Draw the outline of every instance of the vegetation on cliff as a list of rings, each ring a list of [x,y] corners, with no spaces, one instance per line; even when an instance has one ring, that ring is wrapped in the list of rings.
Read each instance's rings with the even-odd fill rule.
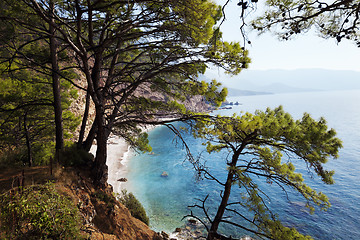
[[[0,218],[2,234],[2,238],[17,239],[80,239],[80,218],[78,210],[71,200],[58,193],[54,184],[48,183],[43,185],[34,185],[27,187],[21,187],[17,189],[12,189],[8,192],[4,193],[0,196]]]
[[[7,239],[103,239],[107,240],[122,239],[134,239],[157,240],[164,239],[161,235],[149,229],[147,225],[134,217],[128,209],[116,199],[110,184],[101,189],[94,185],[88,167],[82,166],[81,168],[65,167],[54,168],[51,176],[48,167],[35,167],[22,169],[8,169],[0,174],[0,188],[1,192],[0,199],[0,239]]]
[[[149,219],[143,206],[142,205],[135,197],[131,192],[129,193],[125,190],[123,190],[120,196],[119,200],[124,206],[128,208],[132,215],[134,217],[140,220],[146,224],[147,225],[149,225]]]

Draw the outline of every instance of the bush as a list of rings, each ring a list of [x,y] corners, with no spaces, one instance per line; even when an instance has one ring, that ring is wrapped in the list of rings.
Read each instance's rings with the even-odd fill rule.
[[[47,142],[38,142],[33,144],[33,165],[37,166],[41,166],[48,165],[50,161],[50,158],[53,158],[55,154],[55,142],[53,141],[49,141]]]
[[[60,194],[56,190],[54,184],[50,183],[43,185],[35,185],[22,189],[22,188],[5,193],[0,196],[0,227],[2,231],[1,237],[5,237],[11,239],[81,239],[80,230],[80,217],[77,209],[74,205],[71,200]]]
[[[67,167],[72,166],[80,166],[92,161],[94,157],[91,153],[88,152],[83,149],[79,149],[74,143],[70,142],[66,142],[64,150],[61,154],[61,163],[65,166]]]
[[[24,165],[24,161],[26,158],[26,154],[25,150],[27,149],[16,148],[18,149],[7,150],[2,152],[0,152],[0,168],[14,168],[21,167]]]
[[[108,208],[113,208],[115,204],[115,199],[112,197],[106,194],[106,193],[102,191],[98,191],[94,193],[93,196],[94,197],[101,201],[105,202],[105,204],[106,204]]]
[[[118,200],[128,208],[132,216],[140,220],[146,224],[147,225],[149,225],[149,219],[144,208],[140,202],[138,201],[132,193],[127,193],[127,191],[125,190],[123,190],[121,195]]]
[[[0,167],[20,167],[28,164],[27,148],[24,146],[20,146],[18,147],[14,147],[9,150],[0,153]],[[55,144],[52,140],[47,142],[36,142],[32,143],[33,166],[44,166],[49,164],[49,160],[54,157],[55,151]]]

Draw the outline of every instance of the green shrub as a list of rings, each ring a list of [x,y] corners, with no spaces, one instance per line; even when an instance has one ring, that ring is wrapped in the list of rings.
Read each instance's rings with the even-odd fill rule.
[[[18,149],[8,150],[4,151],[0,153],[0,168],[15,168],[20,167],[24,165],[24,160],[26,160],[26,149],[20,148],[16,148]]]
[[[76,144],[75,144],[71,142],[67,142],[66,141],[64,150],[61,155],[61,163],[65,166],[79,166],[93,160],[93,158],[94,158],[92,154],[82,149],[77,148]]]
[[[55,152],[55,142],[53,141],[49,141],[47,142],[38,142],[33,144],[33,164],[39,166],[41,166],[48,165],[50,161],[50,158],[54,158]]]
[[[32,143],[33,166],[43,166],[48,164],[51,157],[53,158],[55,153],[55,144],[52,140],[47,142],[38,142]],[[0,167],[19,167],[27,165],[27,148],[24,146],[19,146],[10,150],[0,153]]]
[[[43,185],[35,185],[21,189],[14,190],[0,195],[0,227],[2,231],[1,236],[11,239],[81,239],[80,230],[80,219],[78,211],[70,199],[58,193],[54,184],[50,183]]]
[[[94,193],[93,196],[94,197],[101,201],[105,202],[108,208],[113,208],[115,204],[115,202],[114,198],[111,197],[104,192],[102,191],[98,191]]]
[[[149,225],[149,219],[144,208],[140,202],[135,197],[132,193],[127,193],[127,191],[125,190],[123,190],[121,196],[119,197],[119,201],[126,206],[129,210],[132,216],[140,220],[146,224],[147,225]]]

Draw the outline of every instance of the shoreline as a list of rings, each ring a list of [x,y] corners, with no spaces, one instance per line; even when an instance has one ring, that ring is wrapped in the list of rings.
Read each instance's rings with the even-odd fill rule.
[[[107,142],[107,159],[106,164],[108,167],[108,178],[107,182],[113,187],[113,192],[117,194],[121,194],[122,190],[131,190],[132,186],[131,182],[127,181],[129,171],[131,171],[129,168],[129,162],[132,155],[133,157],[134,151],[131,147],[124,139],[120,137],[115,135],[111,135]],[[171,232],[166,232],[170,239],[183,240],[197,236],[190,229],[186,229],[184,225],[178,232],[175,229]],[[148,132],[156,128],[156,126],[144,126],[142,129],[143,132]],[[91,148],[90,152],[95,156],[96,152],[96,143]]]
[[[126,189],[130,187],[131,189],[131,183],[127,183],[128,171],[129,173],[128,164],[130,159],[134,152],[131,147],[124,139],[120,137],[115,135],[111,135],[108,140],[107,145],[107,159],[106,164],[108,167],[108,182],[113,188],[114,193],[121,194],[121,191]],[[156,128],[156,126],[152,126],[148,125],[150,126],[145,126],[141,128],[143,132],[148,132]],[[96,150],[92,151],[92,148],[91,151],[94,154]]]
[[[130,145],[126,143],[126,142],[123,138],[113,135],[108,138],[107,144],[107,159],[106,164],[108,167],[108,178],[107,183],[113,186],[113,192],[120,194],[122,189],[124,189],[124,181],[117,181],[120,179],[124,178],[126,179],[128,171],[128,163],[130,155],[131,149]],[[96,156],[96,144],[93,144],[89,152]]]
[[[112,185],[114,192],[120,194],[127,184],[128,165],[129,159],[134,151],[132,150],[130,145],[122,138],[118,136],[112,134],[108,139],[107,144],[107,157],[106,164],[108,167],[108,181],[107,179],[108,184]],[[144,126],[141,128],[143,132],[149,132],[157,127],[149,125],[150,126]],[[96,144],[93,144],[89,152],[96,156]],[[119,181],[120,179],[126,181]]]
[[[115,135],[111,135],[108,140],[107,145],[107,159],[106,163],[108,167],[108,184],[112,185],[114,193],[121,194],[122,190],[131,191],[132,187],[131,182],[128,182],[128,174],[130,170],[129,167],[129,162],[135,151],[131,149],[131,147],[124,139],[120,137]],[[166,232],[170,239],[179,240],[185,240],[196,236],[190,229],[186,229],[184,225],[177,233],[175,229],[171,232]],[[156,126],[150,126],[152,125],[142,127],[142,131],[147,133],[152,130],[156,128]],[[93,145],[90,152],[94,154],[96,153],[96,145]],[[124,181],[119,181],[119,179],[127,179]],[[153,228],[150,229],[154,230]]]
[[[129,165],[130,158],[134,152],[131,148],[129,144],[122,138],[114,135],[111,135],[108,140],[107,145],[107,159],[106,163],[108,167],[108,184],[112,185],[114,193],[120,194],[123,189],[131,190],[131,182],[127,182],[128,173],[130,172]],[[197,238],[202,235],[201,232],[201,225],[199,229],[198,224],[194,224],[187,220],[182,227],[180,226],[172,231],[168,232],[165,232],[169,239],[180,240],[184,240],[193,238]],[[143,130],[144,132],[148,132],[157,127],[149,127],[144,127]],[[95,155],[96,151],[96,145],[93,145],[90,151],[92,153]],[[119,181],[119,179],[126,179],[126,181]],[[152,227],[151,229],[155,231]]]
[[[106,163],[108,167],[108,180],[107,182],[113,186],[113,191],[116,193],[121,194],[121,192],[124,188],[125,181],[118,181],[121,179],[126,179],[128,171],[128,163],[130,155],[130,145],[126,143],[124,139],[117,136],[113,136],[108,139],[107,148],[108,146],[107,153],[107,159]]]

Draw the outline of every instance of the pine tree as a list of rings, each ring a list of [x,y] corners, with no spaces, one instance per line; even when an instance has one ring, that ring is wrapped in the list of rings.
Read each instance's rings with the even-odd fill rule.
[[[103,184],[106,180],[106,142],[109,135],[116,125],[116,132],[133,144],[141,143],[146,149],[146,141],[136,125],[143,123],[162,123],[156,120],[163,116],[181,119],[188,118],[192,114],[185,110],[182,101],[192,95],[202,95],[216,104],[224,100],[225,92],[220,90],[218,84],[198,81],[199,74],[203,73],[209,64],[224,68],[228,73],[237,74],[250,62],[246,53],[238,43],[227,43],[220,40],[221,35],[215,24],[221,18],[221,8],[209,1],[196,0],[176,1],[141,1],[131,2],[114,0],[106,1],[48,1],[22,0],[15,6],[21,9],[24,5],[29,11],[29,15],[40,20],[40,24],[35,26],[15,17],[16,23],[48,38],[49,25],[56,33],[55,37],[62,49],[72,54],[72,61],[61,68],[80,70],[85,77],[87,86],[86,90],[95,106],[95,116],[94,123],[84,145],[88,148],[96,137],[97,149],[94,167],[94,177],[97,182]],[[144,98],[135,93],[140,89],[147,89],[166,96],[167,101],[163,102]],[[14,6],[6,6],[12,11]]]
[[[209,213],[206,206],[206,199],[202,201],[202,205],[195,205],[204,211],[210,226],[203,222],[208,230],[208,239],[212,240],[221,236],[218,232],[219,224],[229,224],[270,239],[307,239],[311,237],[301,235],[294,229],[284,227],[265,201],[267,189],[261,189],[255,182],[259,179],[270,184],[279,185],[283,190],[290,189],[297,191],[304,198],[311,213],[318,205],[322,210],[331,207],[327,197],[323,193],[315,191],[305,184],[302,175],[296,171],[293,161],[302,160],[325,184],[333,184],[333,171],[326,170],[323,165],[331,158],[337,158],[339,150],[342,146],[341,142],[336,136],[335,130],[327,128],[325,119],[321,118],[317,121],[311,118],[306,112],[300,120],[294,120],[281,106],[273,110],[257,111],[253,114],[247,113],[237,116],[227,117],[219,116],[198,121],[192,128],[195,137],[205,139],[207,152],[212,153],[222,151],[227,152],[229,157],[226,161],[227,175],[226,181],[222,182],[198,162],[194,162],[200,174],[207,178],[215,181],[222,186],[221,202],[216,213]],[[249,228],[238,222],[231,221],[230,216],[239,216],[247,222],[254,226]],[[241,195],[230,201],[230,194],[235,186],[239,187]],[[238,211],[237,205],[248,209],[252,216],[248,216]]]

